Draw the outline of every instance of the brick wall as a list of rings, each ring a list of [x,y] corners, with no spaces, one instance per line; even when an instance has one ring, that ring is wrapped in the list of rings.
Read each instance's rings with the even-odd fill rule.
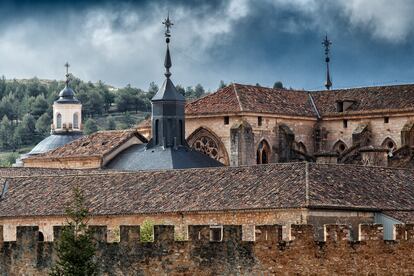
[[[325,242],[315,241],[313,228],[309,225],[291,225],[291,241],[282,241],[280,233],[281,229],[280,225],[263,225],[255,227],[255,241],[246,241],[242,239],[244,235],[241,226],[227,225],[223,226],[222,242],[210,241],[210,226],[189,226],[189,241],[174,241],[174,226],[154,226],[154,242],[144,243],[139,242],[139,226],[121,226],[119,243],[106,243],[106,230],[104,226],[91,226],[97,250],[96,254],[100,273],[104,275],[249,275],[342,275],[346,274],[371,275],[410,275],[414,273],[414,252],[413,225],[400,225],[396,227],[396,240],[390,241],[381,240],[382,229],[381,225],[361,225],[358,241],[349,240],[349,232],[345,225],[325,225]],[[56,260],[56,253],[53,242],[38,242],[38,227],[17,227],[17,240],[13,242],[0,242],[0,275],[48,275],[49,269]],[[55,227],[54,234],[59,236],[60,228]]]

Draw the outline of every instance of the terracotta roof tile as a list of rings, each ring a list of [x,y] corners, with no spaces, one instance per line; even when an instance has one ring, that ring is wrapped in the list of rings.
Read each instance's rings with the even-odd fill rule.
[[[134,129],[126,129],[128,130],[100,131],[87,136],[84,136],[68,144],[45,153],[29,157],[27,159],[57,158],[68,157],[86,157],[97,156],[102,157],[111,152],[117,148],[132,137],[136,136],[144,142],[148,141]]]
[[[308,94],[312,96],[317,109],[322,116],[338,115],[336,108],[337,101],[349,100],[355,102],[347,112],[351,113],[381,111],[388,110],[414,110],[414,85],[401,85],[357,88],[326,91],[315,91],[311,92],[269,88],[238,84],[232,84],[214,93],[190,103],[186,104],[186,114],[191,115],[197,115],[242,112],[269,113],[276,114],[317,117]]]
[[[273,164],[244,167],[234,167],[157,171],[146,171],[133,173],[117,172],[97,174],[50,176],[12,177],[7,179],[8,188],[4,198],[0,200],[0,217],[20,216],[64,215],[65,205],[72,199],[71,189],[75,184],[82,189],[92,214],[97,215],[208,211],[272,209],[309,207],[314,208],[351,209],[355,208],[396,211],[414,211],[414,170],[348,165],[340,165],[307,163],[287,163],[285,164]]]

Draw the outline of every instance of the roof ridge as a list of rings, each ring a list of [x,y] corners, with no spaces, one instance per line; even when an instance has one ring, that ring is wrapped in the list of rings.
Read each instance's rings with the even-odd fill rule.
[[[233,90],[236,96],[236,98],[239,104],[240,110],[242,113],[243,109],[242,105],[240,99],[240,98],[238,94],[237,87],[236,89],[236,84],[234,83],[232,83],[233,87]]]

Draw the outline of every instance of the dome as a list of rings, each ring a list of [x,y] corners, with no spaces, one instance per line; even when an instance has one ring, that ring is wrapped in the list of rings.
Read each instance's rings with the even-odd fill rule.
[[[80,103],[78,99],[75,96],[74,90],[67,86],[65,86],[65,88],[61,90],[61,91],[59,94],[59,99],[54,102],[59,103],[66,103],[70,104],[75,103]]]
[[[80,132],[75,133],[53,134],[44,139],[35,146],[28,154],[29,155],[34,155],[41,154],[59,147],[71,142],[83,136],[81,132]]]

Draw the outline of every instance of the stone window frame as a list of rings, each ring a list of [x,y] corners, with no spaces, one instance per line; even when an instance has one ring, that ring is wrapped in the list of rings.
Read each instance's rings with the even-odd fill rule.
[[[211,225],[210,228],[210,239],[209,237],[210,242],[222,242],[223,240],[223,226],[221,225]],[[219,234],[219,239],[215,238],[215,235]]]
[[[271,151],[270,145],[267,141],[266,139],[262,139],[258,144],[258,145],[256,148],[256,163],[259,164],[266,164],[270,163],[270,159]],[[263,163],[263,155],[264,151],[266,155],[266,161],[267,162]]]
[[[61,129],[62,127],[62,117],[61,113],[58,112],[56,115],[56,127],[57,129]]]

